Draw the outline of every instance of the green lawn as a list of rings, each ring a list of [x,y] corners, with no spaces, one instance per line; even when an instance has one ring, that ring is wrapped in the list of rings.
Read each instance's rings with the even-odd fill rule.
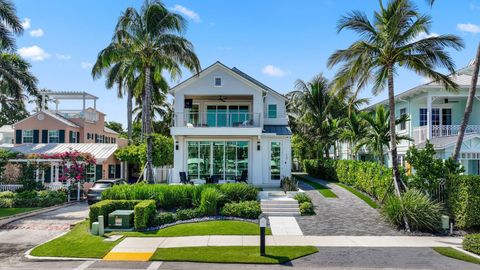
[[[40,208],[0,208],[0,218],[14,215],[22,213],[28,212],[39,209]]]
[[[259,247],[257,246],[239,246],[219,247],[209,246],[207,247],[166,248],[157,249],[156,251],[150,260],[169,261],[209,262],[210,263],[245,263],[268,264],[276,264],[283,263],[318,252],[318,248],[311,246],[266,246],[266,256],[260,256]]]
[[[459,260],[476,264],[480,264],[480,259],[474,257],[462,252],[450,247],[434,247],[433,249],[440,254],[444,256],[445,256]]]
[[[373,208],[376,209],[379,207],[377,203],[368,196],[354,188],[350,186],[346,185],[342,183],[333,183],[349,191],[364,201]]]
[[[316,189],[316,190],[326,198],[336,198],[338,197],[331,189],[324,185],[320,184],[320,183],[309,180],[305,177],[301,175],[295,175],[295,177],[296,177],[302,181]]]
[[[213,235],[259,235],[260,230],[258,225],[254,223],[241,221],[223,220],[225,221],[208,221],[204,222],[180,224],[156,231],[144,232],[121,232],[122,235],[133,237],[167,237],[190,236]],[[271,236],[271,230],[267,227],[266,233]]]
[[[78,224],[68,233],[58,238],[52,240],[32,250],[31,255],[35,256],[62,257],[91,258],[102,258],[117,244],[122,240],[120,239],[115,242],[105,242],[103,237],[91,235],[88,230],[89,222],[85,221]]]

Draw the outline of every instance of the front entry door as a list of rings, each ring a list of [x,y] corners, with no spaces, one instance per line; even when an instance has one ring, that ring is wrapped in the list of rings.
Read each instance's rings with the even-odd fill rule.
[[[280,141],[270,141],[269,149],[270,157],[270,164],[269,168],[270,174],[270,182],[272,183],[276,183],[280,184],[281,177],[282,173],[282,145]]]

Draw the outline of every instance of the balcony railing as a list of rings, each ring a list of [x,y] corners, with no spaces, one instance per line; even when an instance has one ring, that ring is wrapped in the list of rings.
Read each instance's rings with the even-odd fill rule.
[[[260,127],[260,113],[252,113],[234,112],[236,113],[228,112],[201,112],[199,113],[175,113],[174,118],[174,126],[177,127],[228,127],[243,128]]]
[[[92,122],[96,122],[99,120],[99,116],[98,112],[85,110],[86,111],[78,110],[60,110],[54,112],[66,118],[81,118],[86,120],[87,121]]]
[[[450,136],[454,136],[458,135],[460,129],[460,125],[433,125],[431,129],[431,138],[434,138]],[[413,132],[413,137],[416,143],[420,143],[426,141],[428,137],[428,126],[422,126],[414,129]],[[465,131],[465,134],[471,134],[480,133],[480,125],[468,125]]]

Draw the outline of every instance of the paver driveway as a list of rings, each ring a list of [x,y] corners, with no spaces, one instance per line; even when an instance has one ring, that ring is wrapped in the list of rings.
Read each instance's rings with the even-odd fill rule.
[[[7,263],[12,263],[22,259],[23,253],[29,249],[54,237],[61,234],[69,229],[70,225],[82,220],[88,216],[88,205],[85,203],[77,203],[49,212],[37,215],[16,221],[7,225],[0,227],[0,265]]]
[[[370,235],[374,236],[389,235],[402,235],[402,233],[393,228],[382,220],[378,211],[370,206],[350,192],[332,183],[311,177],[308,177],[309,180],[318,182],[330,188],[339,198],[325,198],[317,191],[310,186],[303,182],[299,183],[300,188],[306,191],[311,198],[315,208],[316,215],[297,217],[297,220],[304,235],[355,235],[362,236]]]

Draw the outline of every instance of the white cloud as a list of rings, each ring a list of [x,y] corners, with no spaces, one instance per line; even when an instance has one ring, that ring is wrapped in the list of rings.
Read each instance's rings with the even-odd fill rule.
[[[24,19],[21,23],[22,26],[24,30],[26,30],[30,28],[31,26],[31,20],[28,18],[24,18]]]
[[[19,49],[18,48],[18,53],[23,57],[27,59],[29,59],[33,61],[42,61],[50,57],[50,55],[37,45],[32,45],[34,46],[27,47],[23,47]]]
[[[285,76],[287,73],[280,68],[272,65],[267,65],[262,69],[262,73],[268,75],[268,76],[279,77]]]
[[[200,18],[199,14],[192,10],[190,10],[183,6],[177,4],[177,5],[173,6],[175,7],[171,9],[175,11],[176,11],[186,16],[192,20],[198,23],[199,21],[200,23]]]
[[[475,11],[479,11],[480,9],[480,4],[478,4],[473,2],[471,3],[470,4],[470,9]]]
[[[473,34],[477,34],[480,33],[480,26],[475,24],[469,23],[460,23],[456,25],[458,26],[457,27],[460,31],[464,32],[468,32]]]
[[[57,59],[62,60],[67,60],[71,59],[71,56],[69,55],[65,55],[57,53],[55,55]]]
[[[35,37],[40,37],[44,35],[44,33],[43,29],[39,28],[38,29],[32,30],[29,32],[30,36]]]
[[[92,68],[93,66],[93,64],[88,62],[81,62],[81,63],[80,65],[82,69],[88,70]]]

